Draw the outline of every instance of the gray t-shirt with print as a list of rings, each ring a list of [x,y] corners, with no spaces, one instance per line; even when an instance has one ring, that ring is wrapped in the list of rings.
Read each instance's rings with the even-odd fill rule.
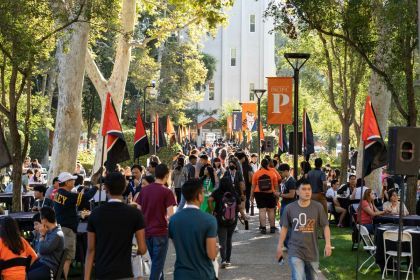
[[[305,207],[301,207],[297,201],[290,203],[286,208],[281,219],[281,226],[287,227],[290,233],[290,238],[288,242],[288,255],[290,256],[297,257],[303,260],[317,262],[319,258],[317,230],[318,228],[322,229],[329,224],[328,219],[322,206],[318,201],[311,200],[309,206]]]

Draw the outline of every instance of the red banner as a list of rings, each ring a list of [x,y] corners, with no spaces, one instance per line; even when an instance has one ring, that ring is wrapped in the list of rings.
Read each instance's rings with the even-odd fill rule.
[[[292,124],[293,120],[292,119],[293,108],[292,97],[293,81],[293,77],[268,77],[268,111],[267,124]]]

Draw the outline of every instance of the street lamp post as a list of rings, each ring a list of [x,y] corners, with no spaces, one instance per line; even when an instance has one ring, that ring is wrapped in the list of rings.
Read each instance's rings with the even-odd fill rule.
[[[258,111],[257,130],[258,140],[257,138],[258,152],[258,161],[261,162],[261,134],[260,136],[261,130],[260,126],[261,124],[261,111],[260,107],[261,103],[261,99],[264,94],[267,91],[264,89],[254,89],[253,92],[256,97],[258,101],[257,100]]]
[[[285,53],[284,56],[293,69],[294,71],[294,119],[293,126],[294,124],[293,153],[294,157],[293,161],[294,171],[294,176],[297,181],[298,173],[298,111],[299,105],[298,101],[299,85],[299,72],[300,70],[309,58],[311,54],[305,53]]]
[[[145,86],[143,89],[143,121],[146,122],[146,92],[147,88],[155,88],[155,81],[152,81],[152,84],[150,85]]]

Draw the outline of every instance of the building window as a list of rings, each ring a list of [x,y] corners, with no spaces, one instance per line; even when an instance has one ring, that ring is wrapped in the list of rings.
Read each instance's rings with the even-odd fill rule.
[[[250,83],[249,86],[249,100],[252,101],[254,100],[254,91],[252,91],[256,88],[255,87],[254,83]]]
[[[236,56],[237,58],[236,48],[231,48],[230,55],[231,53],[231,66],[236,66]]]
[[[214,81],[210,81],[209,84],[209,100],[214,100],[215,92]]]
[[[254,14],[253,14],[251,15],[250,16],[250,32],[255,32],[255,19],[256,19]]]

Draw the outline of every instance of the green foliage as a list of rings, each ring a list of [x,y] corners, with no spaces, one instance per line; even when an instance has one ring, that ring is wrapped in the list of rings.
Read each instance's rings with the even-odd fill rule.
[[[92,150],[86,150],[78,152],[77,159],[77,161],[81,161],[80,162],[83,166],[88,174],[92,172],[94,162],[95,158],[95,152]]]
[[[33,159],[37,159],[41,162],[48,150],[49,146],[49,137],[47,134],[45,129],[41,129],[35,130],[30,134],[34,135],[31,137],[29,145],[30,145],[29,156]]]
[[[419,100],[414,93],[414,87],[412,79],[406,77],[412,77],[418,64],[413,63],[419,60],[415,50],[417,43],[417,17],[416,10],[417,0],[404,1],[404,5],[399,0],[385,1],[373,1],[369,0],[353,1],[332,1],[316,0],[310,1],[297,0],[278,3],[278,1],[272,1],[265,15],[271,16],[274,20],[277,29],[283,31],[292,38],[297,38],[303,31],[314,30],[321,32],[327,36],[332,36],[346,41],[353,50],[359,53],[372,70],[382,78],[391,94],[393,99],[391,107],[395,107],[409,125],[415,126],[418,117],[416,104]],[[378,59],[378,53],[385,54],[385,57]]]
[[[196,44],[189,42],[180,42],[172,39],[165,44],[162,56],[160,77],[159,98],[154,102],[155,110],[167,112],[171,112],[171,114],[176,115],[178,111],[184,109],[192,102],[198,101],[202,98],[203,94],[201,87],[205,82],[207,71],[202,59],[202,55],[197,48]]]
[[[216,71],[216,66],[217,60],[211,55],[206,53],[202,53],[202,60],[206,69],[207,69],[206,82],[211,81],[213,78]]]

